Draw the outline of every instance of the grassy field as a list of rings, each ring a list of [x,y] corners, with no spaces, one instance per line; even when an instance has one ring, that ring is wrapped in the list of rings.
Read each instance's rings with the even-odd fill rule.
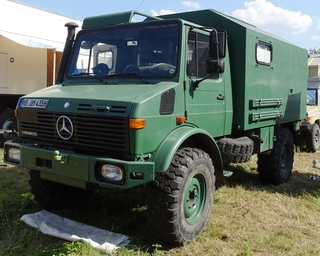
[[[225,184],[219,184],[215,196],[215,201],[210,220],[204,232],[191,244],[178,248],[171,248],[152,238],[152,231],[147,228],[144,213],[144,190],[140,188],[128,191],[105,191],[91,195],[90,200],[80,207],[70,210],[53,211],[56,214],[91,225],[130,236],[131,243],[125,247],[119,249],[114,255],[184,255],[235,255],[239,256],[252,255],[320,255],[320,180],[309,180],[311,174],[320,175],[320,169],[313,168],[313,159],[320,159],[320,152],[312,154],[304,153],[296,153],[295,158],[293,173],[289,182],[279,186],[267,185],[260,183],[256,169],[256,157],[246,164],[230,166],[230,170],[234,171],[234,175],[226,180]],[[29,187],[27,170],[20,169],[10,166],[0,168],[0,255],[17,255],[21,256],[44,255],[64,256],[69,255],[106,255],[80,242],[72,243],[45,235],[26,225],[19,220],[22,215],[36,212],[43,209],[34,199]],[[0,148],[0,165],[2,162],[2,152]]]

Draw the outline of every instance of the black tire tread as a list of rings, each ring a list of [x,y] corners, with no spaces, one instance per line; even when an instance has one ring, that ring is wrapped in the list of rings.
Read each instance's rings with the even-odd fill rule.
[[[254,146],[254,142],[250,139],[247,137],[243,137],[239,138],[235,138],[237,139],[229,138],[223,138],[217,141],[222,157],[224,163],[242,163],[246,162],[250,160],[253,153]]]
[[[320,128],[318,124],[316,123],[314,124],[312,124],[309,129],[305,134],[305,140],[307,149],[309,152],[313,152],[313,153],[317,151],[320,145]]]
[[[258,161],[257,159],[258,171],[260,180],[267,183],[271,183],[275,185],[279,185],[283,183],[288,181],[292,171],[294,158],[294,150],[293,139],[292,134],[289,129],[285,128],[281,128],[277,136],[277,139],[271,152],[271,154],[258,154]],[[287,145],[288,149],[287,151],[288,155],[288,161],[286,165],[286,171],[285,175],[282,174],[281,169],[281,157],[282,147]]]
[[[42,179],[40,176],[40,172],[35,170],[30,170],[29,173],[30,176],[29,183],[31,187],[31,193],[33,193],[35,197],[35,200],[39,203],[44,207],[48,209],[54,210],[58,210],[73,207],[77,205],[81,202],[83,195],[86,190],[69,186],[51,181]]]
[[[213,164],[208,154],[199,149],[189,148],[184,148],[178,150],[173,159],[168,170],[164,173],[157,174],[155,179],[152,183],[148,184],[147,211],[148,225],[152,231],[159,239],[175,246],[179,246],[192,241],[197,234],[205,227],[207,221],[203,222],[201,227],[198,233],[190,235],[182,234],[178,226],[180,216],[178,216],[179,212],[179,208],[180,192],[182,188],[184,180],[191,164],[196,158],[201,157],[207,158]],[[213,182],[212,195],[215,190],[214,182],[215,184],[214,168],[213,170]],[[213,194],[212,196],[211,206],[213,202]]]

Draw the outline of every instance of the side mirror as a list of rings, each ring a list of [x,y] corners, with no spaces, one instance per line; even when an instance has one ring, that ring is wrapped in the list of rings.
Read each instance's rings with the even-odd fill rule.
[[[225,58],[226,52],[226,44],[227,32],[225,31],[218,31],[214,30],[210,32],[209,47],[209,54],[210,58],[215,59],[221,59]]]
[[[214,30],[210,32],[209,47],[209,58],[206,63],[206,72],[210,74],[219,73],[223,73],[224,71],[224,62],[223,58],[225,58],[226,54],[226,41],[227,35],[226,31],[220,31]]]
[[[225,67],[224,60],[222,59],[208,59],[206,63],[206,72],[210,74],[219,73],[223,73],[224,71],[224,65]]]

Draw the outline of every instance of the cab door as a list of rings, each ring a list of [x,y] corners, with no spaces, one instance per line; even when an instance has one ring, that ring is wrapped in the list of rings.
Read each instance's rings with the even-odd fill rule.
[[[192,123],[198,127],[208,131],[213,137],[220,136],[225,134],[226,110],[226,100],[224,79],[222,74],[215,74],[209,77],[209,75],[206,71],[206,62],[208,58],[209,46],[209,36],[202,31],[195,31],[193,30],[188,32],[187,58],[186,73],[186,88],[185,92],[186,106],[187,122]]]

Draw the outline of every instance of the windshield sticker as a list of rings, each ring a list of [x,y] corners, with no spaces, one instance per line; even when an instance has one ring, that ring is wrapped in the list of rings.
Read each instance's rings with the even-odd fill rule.
[[[127,46],[137,46],[138,44],[138,42],[136,41],[128,41],[127,44]]]
[[[37,108],[46,109],[49,101],[48,99],[22,99],[20,102],[19,107],[24,108]]]

